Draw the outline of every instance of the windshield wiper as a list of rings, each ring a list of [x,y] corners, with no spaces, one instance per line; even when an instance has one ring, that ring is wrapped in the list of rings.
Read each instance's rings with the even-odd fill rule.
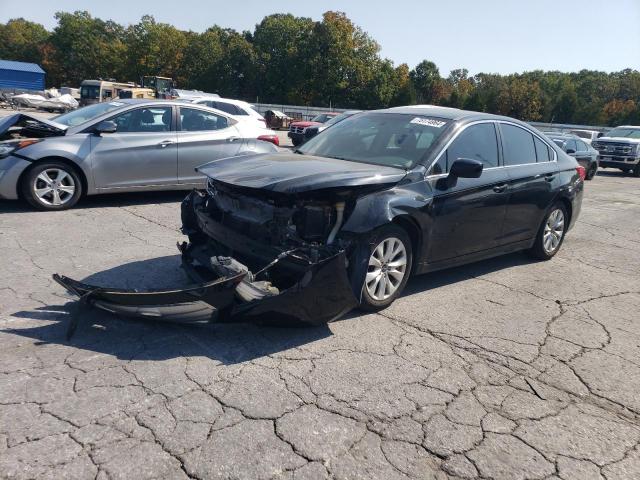
[[[296,149],[293,150],[293,153],[303,155],[305,154],[300,150],[296,148]]]

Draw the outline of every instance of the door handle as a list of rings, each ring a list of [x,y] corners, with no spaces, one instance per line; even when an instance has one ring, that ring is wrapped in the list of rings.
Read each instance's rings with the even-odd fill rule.
[[[239,137],[232,136],[234,137],[230,137],[226,140],[231,143],[232,143],[240,139],[239,138]]]
[[[161,148],[165,148],[169,145],[171,145],[175,143],[174,141],[170,140],[167,140],[160,142],[159,145]]]
[[[545,180],[548,182],[550,182],[554,180],[556,175],[555,173],[549,173],[545,175]]]
[[[505,191],[507,188],[507,184],[505,183],[500,183],[502,184],[498,184],[493,187],[493,191],[497,193],[501,193]]]

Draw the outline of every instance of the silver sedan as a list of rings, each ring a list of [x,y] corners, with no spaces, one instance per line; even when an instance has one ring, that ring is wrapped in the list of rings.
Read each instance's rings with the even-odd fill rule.
[[[0,199],[14,199],[23,198],[36,208],[44,210],[60,210],[72,207],[83,195],[131,191],[188,189],[204,186],[204,177],[195,171],[196,167],[218,159],[254,153],[270,153],[278,150],[272,142],[278,142],[274,132],[221,111],[201,105],[170,101],[119,100],[93,105],[46,120],[24,113],[17,113],[0,120]]]

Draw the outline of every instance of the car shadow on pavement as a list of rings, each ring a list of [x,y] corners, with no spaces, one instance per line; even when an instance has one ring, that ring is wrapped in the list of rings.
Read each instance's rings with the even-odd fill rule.
[[[205,356],[227,364],[244,362],[308,344],[333,335],[328,326],[298,328],[270,327],[248,324],[228,323],[224,324],[186,325],[149,320],[119,317],[95,308],[84,309],[80,314],[76,333],[67,341],[67,330],[79,304],[74,300],[62,305],[53,305],[15,312],[11,316],[27,320],[27,328],[5,328],[2,332],[34,339],[38,345],[57,344],[114,356],[120,359],[164,360],[184,356],[192,357]],[[129,263],[99,272],[81,280],[89,284],[119,288],[156,289],[188,286],[189,279],[180,267],[180,255],[173,255]],[[63,288],[52,282],[51,288],[62,295]]]
[[[331,336],[332,332],[328,325],[300,328],[268,327],[249,324],[209,324],[202,326],[188,326],[141,319],[124,319],[94,308],[85,309],[79,319],[78,329],[70,340],[66,339],[67,330],[78,304],[74,300],[62,305],[52,305],[13,313],[13,317],[26,319],[30,326],[23,328],[3,329],[4,332],[34,339],[38,345],[57,344],[114,356],[121,359],[163,360],[185,356],[190,357],[205,356],[228,365],[247,361],[303,346]],[[187,285],[188,279],[179,267],[180,257],[175,255],[133,262],[99,272],[82,280],[87,283],[111,287],[149,289]],[[402,297],[410,296],[510,267],[525,265],[534,262],[520,252],[476,263],[411,278]],[[340,320],[345,321],[359,316],[361,312],[353,311]],[[32,327],[34,321],[44,322]],[[56,285],[51,288],[62,289]]]
[[[150,204],[157,204],[181,202],[188,194],[188,190],[182,190],[178,191],[158,191],[136,192],[96,195],[83,198],[72,209],[82,209],[131,206]],[[37,211],[25,201],[19,200],[0,200],[0,214],[7,213],[14,213],[33,212]]]

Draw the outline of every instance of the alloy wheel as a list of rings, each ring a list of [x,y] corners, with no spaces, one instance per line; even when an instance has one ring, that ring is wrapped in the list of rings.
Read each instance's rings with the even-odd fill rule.
[[[72,199],[76,190],[76,185],[72,176],[64,170],[59,168],[51,168],[42,171],[35,179],[32,186],[34,196],[42,203],[49,206],[62,206]]]
[[[390,237],[385,239],[376,246],[371,255],[369,260],[365,283],[369,296],[375,300],[380,301],[385,300],[392,296],[399,288],[407,272],[407,265],[408,259],[406,249],[402,241],[394,237]]]
[[[564,213],[561,209],[557,208],[550,213],[545,224],[543,238],[543,248],[547,254],[552,254],[558,249],[564,233],[565,223]]]

